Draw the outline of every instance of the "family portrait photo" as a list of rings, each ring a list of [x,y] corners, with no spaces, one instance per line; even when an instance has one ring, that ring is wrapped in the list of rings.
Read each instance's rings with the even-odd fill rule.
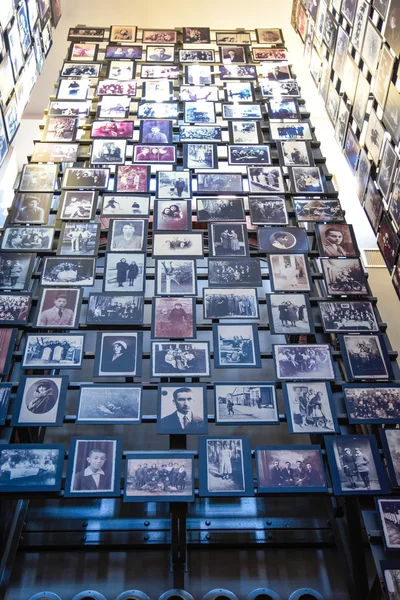
[[[89,295],[86,319],[86,324],[115,324],[120,325],[139,324],[143,323],[144,299],[143,294],[126,292],[124,293],[103,292],[101,293],[94,293]]]
[[[350,423],[395,423],[400,422],[400,386],[397,384],[344,384],[343,390],[346,407]]]
[[[371,301],[352,301],[342,301],[328,302],[322,301],[318,304],[324,331],[328,333],[343,332],[355,332],[360,331],[379,332],[379,327]]]
[[[236,288],[239,284],[241,288],[251,287],[260,287],[262,283],[261,268],[259,258],[226,258],[228,259],[208,258],[208,282],[210,287],[223,287]]]
[[[221,288],[203,288],[203,310],[204,318],[209,319],[259,319],[259,312],[257,290],[249,288],[248,289],[234,288],[227,289]]]
[[[286,208],[286,202],[284,196],[249,196],[248,198],[250,217],[252,225],[288,225],[288,216]]]

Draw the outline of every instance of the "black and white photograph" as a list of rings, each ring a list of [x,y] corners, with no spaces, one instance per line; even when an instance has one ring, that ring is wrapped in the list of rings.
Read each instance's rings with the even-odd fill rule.
[[[151,451],[149,452],[128,452],[126,456],[126,466],[124,496],[124,502],[194,502],[194,453],[183,451]]]
[[[155,261],[155,293],[158,295],[168,296],[191,295],[197,295],[196,260],[173,259],[165,260],[160,259]]]
[[[175,50],[174,46],[152,46],[148,45],[146,48],[146,61],[151,62],[174,62],[174,50]]]
[[[196,337],[196,307],[194,298],[177,297],[169,298],[163,296],[161,297],[153,297],[152,302],[151,337],[161,339],[172,339],[177,338],[188,339],[192,339]]]
[[[222,224],[214,223],[209,223],[209,255],[212,257],[226,256],[224,257],[245,257],[249,256],[248,237],[246,225],[235,223],[226,223]]]
[[[244,63],[248,62],[246,58],[246,51],[245,46],[236,46],[232,45],[224,46],[224,45],[219,47],[220,55],[221,62],[225,64],[240,63]]]
[[[106,168],[103,169],[99,168],[67,168],[64,173],[62,184],[63,189],[78,190],[82,188],[91,188],[100,190],[107,189],[110,172],[110,170]]]
[[[94,369],[93,373],[95,377],[114,377],[118,376],[133,377],[141,375],[142,347],[142,340],[143,334],[140,332],[109,332],[105,333],[99,332],[97,335]]]
[[[186,65],[184,69],[184,75],[185,73],[184,82],[185,84],[204,85],[209,85],[214,84],[214,76],[212,68],[208,65],[202,64],[196,64],[192,65]],[[179,75],[179,68],[177,67],[178,71],[177,75]]]
[[[86,100],[89,90],[90,82],[86,79],[73,79],[70,78],[66,79],[61,79],[57,91],[56,98],[59,100]]]
[[[391,217],[394,222],[398,231],[400,228],[400,168],[395,175],[394,181],[390,198],[389,211]],[[377,217],[375,221],[376,225],[374,232],[376,233],[379,225],[381,214],[383,210],[383,203],[381,202],[381,198],[379,194],[376,190],[372,183],[371,179],[368,184],[372,185],[371,195],[375,196],[376,200],[375,202],[377,206],[376,212],[379,214],[379,222]],[[366,210],[366,200],[363,208]],[[367,200],[368,191],[365,196]]]
[[[227,325],[215,324],[213,326],[214,360],[214,367],[223,369],[228,368],[261,368],[261,360],[257,324],[246,324],[236,323]]]
[[[232,82],[229,81],[224,83],[225,100],[228,102],[254,102],[255,98],[254,94],[254,90],[252,82],[248,81],[244,81]]]
[[[105,51],[105,59],[142,59],[142,46],[124,44],[123,46],[118,44],[107,44]]]
[[[31,293],[0,293],[0,325],[23,325],[27,323],[32,300],[32,296]]]
[[[243,181],[241,173],[231,173],[216,172],[212,173],[197,173],[197,194],[222,193],[243,193]]]
[[[382,574],[382,580],[384,583],[385,589],[387,593],[390,600],[397,600],[399,595],[400,579],[400,575],[399,560],[392,560],[388,561],[386,560],[384,561],[380,561],[380,567]]]
[[[97,164],[99,165],[108,164],[124,164],[127,145],[127,140],[96,140],[93,140],[90,161],[93,165]]]
[[[308,142],[297,140],[299,141],[282,141],[277,143],[278,150],[279,154],[282,159],[282,163],[286,166],[299,166],[297,167],[311,166],[314,162],[311,147]]]
[[[140,79],[153,79],[160,80],[158,79],[177,80],[180,74],[179,66],[174,64],[165,63],[161,65],[157,65],[153,63],[147,64],[142,64],[140,75]]]
[[[214,169],[218,167],[217,147],[214,143],[207,144],[195,143],[188,143],[183,145],[184,161],[184,167],[191,169]]]
[[[281,255],[269,255],[269,268],[271,287],[274,292],[284,291],[299,292],[303,291],[306,292],[311,290],[311,285],[312,281],[306,256],[302,254],[285,254]]]
[[[378,164],[381,148],[384,139],[385,129],[374,110],[371,110],[369,117],[367,128],[365,136],[365,145],[371,156],[376,166]]]
[[[62,426],[64,417],[64,409],[69,378],[65,376],[44,377],[28,376],[20,384],[11,422],[11,426],[23,427],[28,426]]]
[[[294,120],[298,121],[300,118],[300,113],[298,104],[296,100],[288,98],[281,98],[279,99],[271,99],[267,101],[268,116],[270,121],[287,121]]]
[[[357,196],[361,204],[366,191],[368,181],[372,165],[368,158],[367,153],[363,147],[362,149],[359,158],[357,169],[355,175],[356,190]]]
[[[326,344],[277,344],[273,346],[274,360],[277,378],[279,380],[317,380],[321,379],[331,380],[335,379],[334,368],[332,358],[332,349],[330,345]]]
[[[375,499],[377,511],[380,521],[383,537],[384,545],[386,550],[400,550],[400,500],[393,498],[388,499],[382,498]]]
[[[205,434],[208,432],[207,409],[207,392],[205,384],[175,385],[169,384],[158,386],[157,417],[157,434]]]
[[[203,247],[203,232],[183,232],[177,233],[175,231],[168,233],[161,233],[157,232],[153,233],[153,258],[182,258],[183,256],[187,258],[202,258],[204,254]]]
[[[135,145],[133,148],[133,163],[160,164],[175,164],[176,160],[176,146],[172,145],[163,145],[159,146],[153,145]]]
[[[64,62],[61,72],[61,77],[98,78],[100,74],[102,63],[89,63],[82,64],[71,62]]]
[[[127,289],[131,292],[143,292],[145,285],[146,259],[146,255],[141,253],[125,252],[123,254],[117,253],[110,253],[109,251],[106,255],[105,269],[103,283],[103,288],[105,292],[122,292]]]
[[[272,98],[277,95],[286,97],[301,98],[299,83],[295,80],[291,79],[284,81],[277,81],[269,80],[264,78],[260,80],[259,84],[262,97],[265,98]]]
[[[106,119],[115,118],[126,118],[129,116],[130,102],[130,96],[111,96],[103,95],[98,105],[97,116],[99,118],[108,118]]]
[[[197,219],[198,222],[224,222],[239,221],[244,223],[246,219],[244,204],[244,199],[239,197],[221,196],[223,197],[205,197],[196,199]]]
[[[359,252],[354,232],[352,225],[344,223],[340,224],[316,224],[315,228],[319,252],[322,257],[355,257],[359,256]]]
[[[8,409],[11,397],[12,383],[2,383],[0,386],[0,425],[4,425],[6,421],[8,413]]]
[[[392,282],[392,283],[399,298],[400,298],[400,258],[399,258],[396,263],[393,271]]]
[[[262,120],[263,116],[261,106],[259,103],[246,103],[242,104],[232,103],[226,104],[222,103],[222,118],[226,120],[237,120]]]
[[[357,166],[361,148],[361,146],[358,140],[351,127],[348,127],[344,143],[344,155],[351,170],[353,174],[355,173]]]
[[[208,258],[208,276],[209,286],[215,288],[225,287],[233,288],[261,287],[262,283],[260,262],[258,258],[228,258],[226,259]]]
[[[86,324],[98,324],[125,325],[139,324],[143,323],[144,299],[143,294],[133,293],[123,293],[103,292],[101,293],[93,293],[89,295],[86,319]]]
[[[20,291],[28,289],[31,281],[31,276],[36,258],[36,254],[29,254],[14,252],[0,252],[0,290],[5,290]]]
[[[221,126],[202,126],[198,125],[194,126],[186,125],[179,125],[179,142],[198,142],[217,143],[222,141],[222,130]]]
[[[338,26],[337,30],[335,52],[333,56],[332,68],[337,74],[340,79],[343,79],[344,69],[349,43],[349,37],[345,30],[340,26]],[[342,24],[345,25],[345,23]]]
[[[8,146],[6,130],[4,124],[2,116],[0,114],[0,168],[3,163],[5,159],[8,152],[9,146]],[[1,94],[1,87],[0,89],[0,96]]]
[[[256,29],[257,39],[258,44],[285,44],[284,40],[282,30],[278,28],[269,28],[267,29]]]
[[[24,165],[19,185],[19,192],[48,192],[53,193],[56,184],[58,173],[58,165],[44,164],[37,165],[35,164],[31,164],[27,165]]]
[[[249,196],[248,198],[250,217],[252,225],[288,225],[288,216],[286,206],[285,197],[281,196]]]
[[[85,341],[85,334],[81,333],[67,334],[51,334],[41,335],[29,334],[26,337],[26,343],[22,363],[22,368],[29,369],[60,369],[64,368],[73,369],[80,369],[82,365],[84,341]]]
[[[283,140],[313,140],[313,135],[307,122],[291,123],[280,123],[270,122],[270,135],[272,140],[282,141]]]
[[[191,186],[191,175],[190,171],[157,171],[157,181],[156,179],[157,186],[156,197],[160,199],[177,198],[188,199],[192,197]]]
[[[100,234],[100,223],[75,223],[63,222],[60,234],[57,250],[57,255],[76,256],[96,256],[98,251],[98,245]]]
[[[49,117],[46,121],[42,137],[42,141],[51,142],[70,142],[75,140],[77,131],[78,121],[75,117]]]
[[[370,8],[370,4],[363,0],[358,0],[355,16],[352,35],[351,40],[352,44],[357,51],[357,52],[361,54],[364,37],[365,29],[367,24],[369,13]]]
[[[270,149],[270,145],[228,145],[228,163],[232,165],[271,165],[272,163]]]
[[[248,167],[248,175],[249,191],[252,193],[281,193],[285,192],[285,186],[282,171],[280,167],[272,166],[268,166],[266,167]]]
[[[193,341],[191,342],[151,342],[151,359],[150,376],[153,377],[210,377],[210,350],[208,342],[203,342]]]
[[[360,259],[342,258],[335,259],[321,258],[321,264],[328,295],[334,296],[337,295],[368,295],[369,291],[367,285],[367,281]]]
[[[209,44],[211,40],[210,37],[210,29],[207,27],[183,27],[183,43],[186,44],[201,44],[199,43]]]
[[[219,102],[219,90],[217,86],[184,85],[181,85],[179,95],[181,102],[191,101],[194,102],[200,101],[215,102]]]
[[[137,110],[137,115],[139,119],[147,119],[158,120],[167,119],[174,120],[178,119],[179,113],[178,107],[178,103],[174,102],[139,102]]]
[[[82,299],[82,291],[78,289],[68,289],[64,290],[57,288],[42,288],[35,318],[35,326],[48,329],[70,329],[79,327],[79,316]]]
[[[76,162],[78,158],[79,144],[77,143],[51,143],[43,142],[45,143],[36,142],[34,148],[31,158],[31,162],[35,162],[39,163],[46,162],[52,162],[56,163],[65,162],[72,163]]]
[[[309,384],[304,382],[294,383],[283,383],[284,394],[288,423],[289,433],[306,434],[322,433],[327,434],[340,432],[337,419],[335,412],[333,398],[329,384],[323,381],[316,381]]]
[[[373,335],[339,335],[340,346],[348,380],[382,380],[393,379],[393,373],[388,353],[382,334]]]
[[[275,384],[268,382],[259,383],[257,382],[246,383],[240,382],[232,384],[221,383],[215,382],[214,387],[215,419],[216,425],[254,425],[279,424],[279,415],[276,394]]]
[[[259,446],[255,448],[258,488],[261,493],[296,493],[327,492],[327,486],[321,451],[320,447],[311,445],[299,446],[294,447],[276,446]]]
[[[258,243],[258,248],[260,252],[264,252],[268,254],[292,254],[307,253],[309,250],[308,239],[306,230],[302,227],[286,227],[282,228],[274,227],[260,227],[257,229]]]
[[[340,301],[338,300],[334,302],[328,301],[322,301],[318,303],[323,328],[326,333],[349,333],[361,331],[374,332],[379,332],[379,327],[371,301]]]
[[[387,478],[379,452],[375,436],[369,435],[339,435],[341,436],[325,437],[325,443],[333,485],[334,493],[340,495],[364,495],[383,494],[389,491]]]
[[[344,0],[342,1],[341,10],[342,14],[343,14],[351,26],[353,25],[355,16],[355,12],[357,7],[357,3],[356,0]]]
[[[222,288],[203,288],[203,313],[205,319],[259,319],[259,312],[257,290],[250,288],[246,289],[238,288],[232,288],[228,289]]]
[[[396,168],[399,162],[399,158],[388,138],[386,139],[383,148],[381,160],[377,179],[377,183],[384,197],[388,200]]]
[[[53,285],[58,286],[94,286],[96,262],[95,258],[64,258],[46,257],[41,278],[41,285],[49,286]]]
[[[335,128],[335,138],[340,147],[343,148],[349,120],[350,116],[350,112],[348,104],[342,98],[340,101],[338,111],[336,123]]]
[[[117,165],[114,178],[114,191],[117,193],[123,192],[128,193],[147,193],[148,191],[150,176],[150,166],[144,165],[123,165]]]
[[[102,196],[101,215],[104,217],[149,217],[150,201],[150,195],[124,194],[106,194],[105,192]]]
[[[304,200],[293,197],[292,199],[295,212],[298,223],[303,222],[337,222],[341,223],[345,221],[344,212],[341,206],[339,199],[314,199]]]
[[[373,92],[375,97],[382,109],[384,109],[385,104],[393,71],[394,61],[395,60],[387,46],[383,45],[379,63],[379,68],[376,77]]]
[[[226,64],[223,66],[219,66],[219,75],[221,80],[238,79],[257,79],[257,71],[255,66],[240,66],[233,64]]]
[[[343,390],[349,422],[353,424],[363,423],[368,424],[395,424],[400,422],[400,388],[399,384],[343,384]]]
[[[76,190],[78,191],[63,191],[59,199],[57,219],[70,221],[71,220],[77,220],[81,221],[90,220],[94,218],[95,213],[97,206],[98,192]]]
[[[71,437],[64,494],[67,497],[101,497],[120,496],[120,473],[122,457],[121,439],[115,438],[83,438]]]
[[[190,49],[179,49],[179,62],[183,64],[192,63],[215,63],[215,57],[214,50],[202,49],[196,49],[198,50]]]
[[[43,252],[44,251],[52,250],[54,231],[54,227],[28,227],[9,227],[5,228],[1,242],[1,250],[5,251],[10,250]]]
[[[250,439],[246,437],[214,437],[212,438],[199,438],[199,496],[237,496],[242,497],[253,496],[254,492],[251,460]]]
[[[107,76],[109,80],[114,80],[126,82],[129,81],[133,81],[135,74],[136,70],[135,61],[129,60],[109,60],[107,67]]]
[[[134,384],[82,384],[80,387],[79,400],[76,423],[81,424],[140,424],[141,420],[142,394],[142,389],[140,385]]]
[[[245,32],[228,31],[224,32],[216,32],[216,42],[219,46],[219,44],[230,44],[251,45],[251,37],[249,33]]]
[[[108,251],[113,252],[125,252],[144,251],[147,245],[147,220],[137,219],[131,221],[126,219],[111,219],[108,240]]]
[[[306,167],[300,167],[294,166],[288,168],[292,188],[293,192],[300,194],[322,194],[327,192],[327,188],[325,178],[318,167],[314,166]]]
[[[400,456],[399,447],[400,441],[398,429],[380,428],[379,431],[381,439],[382,445],[391,483],[393,487],[397,488],[400,487]]]
[[[109,38],[110,42],[116,42],[120,43],[129,42],[136,42],[136,36],[137,30],[136,26],[128,26],[124,25],[120,26],[113,25],[111,27],[110,34]]]
[[[256,66],[256,70],[259,75],[272,82],[277,83],[288,80],[292,79],[291,69],[290,65],[286,62],[277,62],[269,61]]]
[[[83,41],[91,41],[102,42],[104,38],[105,33],[105,29],[101,28],[79,27],[74,28],[70,28],[68,34],[68,41],[76,41],[74,40]]]
[[[155,200],[153,210],[153,231],[190,231],[192,225],[191,200]]]
[[[10,216],[10,223],[17,224],[42,224],[47,223],[47,221],[53,197],[53,193],[16,193],[11,209]]]
[[[1,444],[0,449],[0,492],[35,492],[60,491],[64,458],[65,448],[63,444],[46,444],[40,443],[39,445],[31,444]]]
[[[245,144],[247,145],[252,144],[256,145],[264,143],[263,136],[259,122],[255,121],[233,121],[228,121],[229,137],[231,144]]]
[[[309,334],[314,332],[314,327],[310,303],[308,295],[302,294],[268,294],[266,296],[270,330],[273,335]]]
[[[387,267],[390,272],[393,270],[400,246],[400,241],[398,236],[394,229],[388,216],[384,213],[380,226],[377,239],[377,243],[385,261]],[[1,246],[4,250],[4,245]]]

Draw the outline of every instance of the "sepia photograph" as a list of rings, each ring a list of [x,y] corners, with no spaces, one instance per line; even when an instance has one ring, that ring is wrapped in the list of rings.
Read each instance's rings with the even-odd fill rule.
[[[292,199],[297,221],[298,223],[303,222],[337,222],[341,223],[345,221],[344,212],[338,199],[323,199],[313,200],[315,199],[304,200],[294,197]]]
[[[147,220],[140,219],[132,220],[132,221],[124,219],[111,219],[108,237],[108,252],[124,252],[145,251],[147,244]]]
[[[46,257],[41,277],[41,285],[74,286],[90,286],[94,285],[95,278],[96,260],[93,258],[62,258]]]
[[[340,335],[339,339],[342,356],[344,363],[348,380],[385,380],[394,378],[389,356],[383,338],[382,334],[373,335]]]
[[[84,62],[91,62],[96,60],[98,51],[98,43],[92,43],[88,42],[86,43],[72,43],[70,46],[69,60],[73,61]]]
[[[400,550],[400,520],[399,516],[400,512],[400,500],[393,498],[388,499],[380,498],[376,498],[375,501],[383,536],[384,545],[386,550]]]
[[[259,192],[264,193],[280,193],[285,192],[285,185],[281,168],[273,166],[269,166],[265,167],[248,167],[248,175],[249,191],[255,193]]]
[[[207,27],[183,27],[183,43],[186,44],[201,44],[199,43],[209,44],[211,40],[210,37],[210,29]]]
[[[331,380],[335,379],[334,367],[332,357],[332,347],[328,344],[275,344],[273,348],[274,361],[276,372],[277,380],[315,380],[322,379]]]
[[[153,235],[153,258],[168,258],[181,257],[183,256],[187,258],[202,258],[204,254],[203,247],[203,232],[182,232],[178,234],[176,232],[164,233],[155,232]]]
[[[366,276],[362,265],[360,259],[342,258],[335,259],[321,258],[321,264],[328,295],[368,295],[369,291],[367,284]]]
[[[52,162],[56,163],[65,162],[72,163],[76,162],[78,158],[79,144],[77,143],[46,143],[36,142],[34,148],[31,158],[31,162],[37,163]]]
[[[168,339],[181,338],[188,339],[192,339],[196,337],[196,309],[195,298],[175,297],[171,298],[161,297],[153,297],[152,305],[151,334],[151,338]]]
[[[205,384],[191,384],[187,386],[183,386],[168,384],[166,385],[160,385],[158,389],[157,428],[157,434],[204,434],[208,432],[207,409],[207,392]]]
[[[272,335],[278,335],[309,334],[314,332],[314,326],[309,298],[306,294],[266,294],[269,326]]]
[[[11,426],[63,426],[64,410],[69,379],[67,376],[41,377],[31,376],[27,376],[21,383],[14,408],[11,422]]]
[[[48,250],[52,250],[54,231],[54,227],[28,227],[9,227],[5,228],[1,242],[1,250],[5,251],[12,250],[42,252]]]
[[[0,290],[24,291],[29,288],[31,281],[31,276],[36,258],[36,254],[28,254],[8,251],[6,252],[0,252]]]
[[[79,40],[80,42],[85,41],[91,41],[102,42],[104,39],[105,29],[101,28],[79,27],[74,28],[70,28],[68,34],[68,41],[72,41]]]
[[[286,202],[284,196],[249,196],[248,198],[250,217],[252,225],[288,225],[288,217],[286,207]]]
[[[333,433],[339,433],[339,427],[335,411],[333,398],[329,384],[325,382],[319,382],[317,381],[310,384],[304,382],[294,383],[283,383],[283,388],[287,414],[289,433],[296,433],[304,434],[322,433],[326,434]]]
[[[125,26],[127,25],[119,26],[113,25],[111,27],[110,34],[109,38],[110,42],[116,42],[120,43],[129,42],[136,42],[136,36],[137,30],[136,26]]]
[[[238,173],[223,173],[220,172],[216,173],[197,173],[197,194],[220,193],[243,193],[243,181],[242,174]]]
[[[214,368],[262,368],[257,324],[246,324],[236,323],[227,325],[217,324],[213,324],[214,364]]]
[[[82,299],[82,290],[76,289],[70,289],[62,290],[58,288],[42,288],[35,317],[35,327],[51,329],[70,329],[79,327],[79,318]]]
[[[247,228],[245,225],[236,223],[227,223],[223,224],[213,223],[209,223],[209,253],[210,257],[216,257],[220,256],[231,257],[245,257],[249,255]]]
[[[256,425],[279,424],[279,416],[275,385],[274,383],[264,382],[260,383],[256,382],[246,383],[241,382],[234,384],[219,383],[215,382],[214,387],[215,419],[215,425]]]
[[[240,221],[245,222],[245,212],[243,198],[236,197],[220,196],[222,197],[196,198],[197,216],[197,222]]]
[[[143,29],[142,36],[142,42],[145,44],[155,43],[156,44],[175,44],[177,41],[177,30],[152,29],[154,30]]]
[[[128,288],[130,292],[143,292],[145,287],[146,255],[144,254],[129,252],[124,252],[123,254],[107,252],[105,258],[105,267],[103,283],[103,290],[106,292],[121,292]]]
[[[316,224],[315,229],[320,256],[324,257],[355,257],[359,256],[359,252],[352,225],[343,223],[334,225],[328,224]]]
[[[19,192],[46,192],[53,193],[56,186],[59,166],[57,164],[53,165],[49,164],[27,164],[29,165],[24,165],[21,176],[18,189]]]
[[[6,421],[8,413],[8,409],[11,397],[12,383],[1,383],[0,386],[0,425],[4,425]]]
[[[258,246],[259,251],[268,254],[277,254],[284,253],[288,254],[295,253],[307,253],[309,250],[308,239],[306,230],[302,227],[286,227],[282,228],[272,227],[259,227],[257,230]]]
[[[108,333],[97,332],[97,338],[93,376],[97,377],[110,376],[115,376],[133,377],[141,375],[142,347],[142,342],[143,334],[140,332],[112,332]]]
[[[58,243],[57,251],[57,255],[69,255],[74,256],[78,255],[83,256],[96,256],[98,251],[98,247],[100,235],[100,223],[75,223],[63,222]]]
[[[391,484],[396,488],[400,487],[400,466],[399,437],[399,429],[384,428],[386,429],[380,428],[379,430],[382,446]]]
[[[211,496],[234,496],[245,497],[254,495],[250,443],[250,439],[246,437],[208,437],[199,439],[199,495],[204,497]]]
[[[101,216],[106,217],[112,217],[116,216],[121,217],[148,217],[150,208],[150,195],[144,195],[142,196],[134,194],[109,194],[105,193],[102,195]]]
[[[141,420],[142,390],[141,386],[134,384],[83,384],[80,386],[79,401],[76,423],[83,424],[140,424]]]
[[[112,103],[117,106],[126,106],[124,111],[120,108],[121,113],[119,116],[122,118],[128,116],[129,108],[130,98],[136,96],[137,88],[137,84],[136,80],[129,80],[125,81],[112,79],[103,79],[105,80],[100,80],[97,89],[96,94],[101,97],[103,106],[104,96],[114,96]],[[113,115],[109,114],[104,116],[110,117]],[[123,111],[126,114],[122,114]],[[103,116],[99,114],[98,116]]]
[[[364,423],[369,424],[392,424],[400,422],[400,388],[399,384],[344,384],[342,387],[350,424]]]
[[[288,291],[302,291],[306,292],[311,291],[312,281],[306,256],[302,254],[285,254],[281,255],[268,255],[269,265],[269,269],[271,288],[273,292]]]
[[[285,44],[284,40],[282,30],[277,28],[269,28],[267,29],[256,29],[257,39],[258,44]]]
[[[260,262],[258,258],[235,258],[219,259],[210,257],[208,260],[208,278],[209,286],[215,288],[215,287],[236,288],[239,284],[241,288],[262,287],[262,282]]]
[[[253,289],[232,288],[228,289],[220,288],[203,288],[203,315],[205,319],[259,319],[259,312],[257,290]]]
[[[131,293],[123,293],[104,292],[89,294],[88,305],[86,320],[86,324],[105,324],[120,325],[139,324],[143,323],[144,299],[143,294]]]
[[[178,259],[171,260],[155,260],[155,294],[163,296],[197,295],[196,261],[194,259],[190,260]]]
[[[254,145],[263,144],[264,140],[259,121],[234,121],[230,120],[228,122],[229,140],[231,144],[244,144],[248,145],[250,144]]]
[[[41,141],[50,142],[70,142],[76,139],[78,124],[78,119],[71,117],[50,117],[46,120]]]
[[[118,165],[116,168],[116,173],[114,179],[114,191],[117,193],[121,192],[144,193],[148,191],[150,176],[150,167],[143,165]]]
[[[157,171],[156,188],[156,197],[160,199],[175,198],[183,199],[187,198],[188,199],[192,197],[191,184],[191,175],[190,171]]]
[[[326,333],[349,333],[361,331],[375,332],[379,332],[379,327],[372,303],[369,301],[338,301],[333,302],[327,301],[320,301],[318,305],[321,317],[323,328]]]
[[[10,218],[10,223],[17,224],[43,224],[47,222],[53,198],[53,193],[38,193],[34,194],[30,193],[16,193],[11,209]]]
[[[41,444],[1,444],[0,449],[0,492],[53,492],[60,491],[65,449],[64,444]]]
[[[27,323],[32,300],[32,293],[0,293],[0,325],[23,325]]]
[[[74,369],[80,369],[82,365],[85,333],[63,334],[59,333],[57,334],[48,334],[42,335],[28,334],[26,337],[26,342],[22,362],[22,368],[29,369],[59,369],[63,368]]]
[[[151,359],[150,376],[153,377],[210,377],[210,350],[208,342],[202,342],[194,341],[189,343],[183,342],[151,342]]]

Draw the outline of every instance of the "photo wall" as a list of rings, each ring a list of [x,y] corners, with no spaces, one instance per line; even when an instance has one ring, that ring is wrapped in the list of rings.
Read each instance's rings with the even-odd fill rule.
[[[396,291],[400,298],[399,228],[400,224],[400,171],[399,167],[400,111],[399,53],[400,49],[399,22],[400,6],[396,0],[373,1],[337,0],[330,2],[315,0],[305,3],[295,0],[292,9],[292,24],[304,43],[304,55],[320,94],[325,102],[328,114],[335,128],[335,137],[343,151],[356,180],[358,197],[377,236],[377,242],[389,271]]]
[[[61,16],[61,9],[60,0],[1,0],[0,7],[0,168],[3,163],[19,126],[22,115],[29,98],[30,93],[43,67],[45,59],[52,45],[52,28],[57,26]]]

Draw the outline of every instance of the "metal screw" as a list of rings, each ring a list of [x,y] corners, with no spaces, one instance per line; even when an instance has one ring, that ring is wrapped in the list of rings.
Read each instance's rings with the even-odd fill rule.
[[[85,521],[82,523],[82,527],[85,528],[88,526],[88,521]]]
[[[266,524],[270,526],[272,523],[272,519],[271,521],[270,519],[266,521]]]
[[[148,541],[149,539],[149,535],[147,534],[143,536],[144,541]]]
[[[81,541],[85,541],[87,537],[84,533],[81,537]]]
[[[149,521],[145,521],[144,524],[145,527],[147,527],[151,524],[150,523]]]
[[[211,535],[209,533],[207,534],[206,534],[205,538],[206,540],[210,540],[211,539]]]
[[[206,519],[205,524],[206,526],[210,526],[211,525],[211,521],[207,520]]]
[[[270,532],[267,536],[268,539],[271,540],[273,539],[273,536]]]

